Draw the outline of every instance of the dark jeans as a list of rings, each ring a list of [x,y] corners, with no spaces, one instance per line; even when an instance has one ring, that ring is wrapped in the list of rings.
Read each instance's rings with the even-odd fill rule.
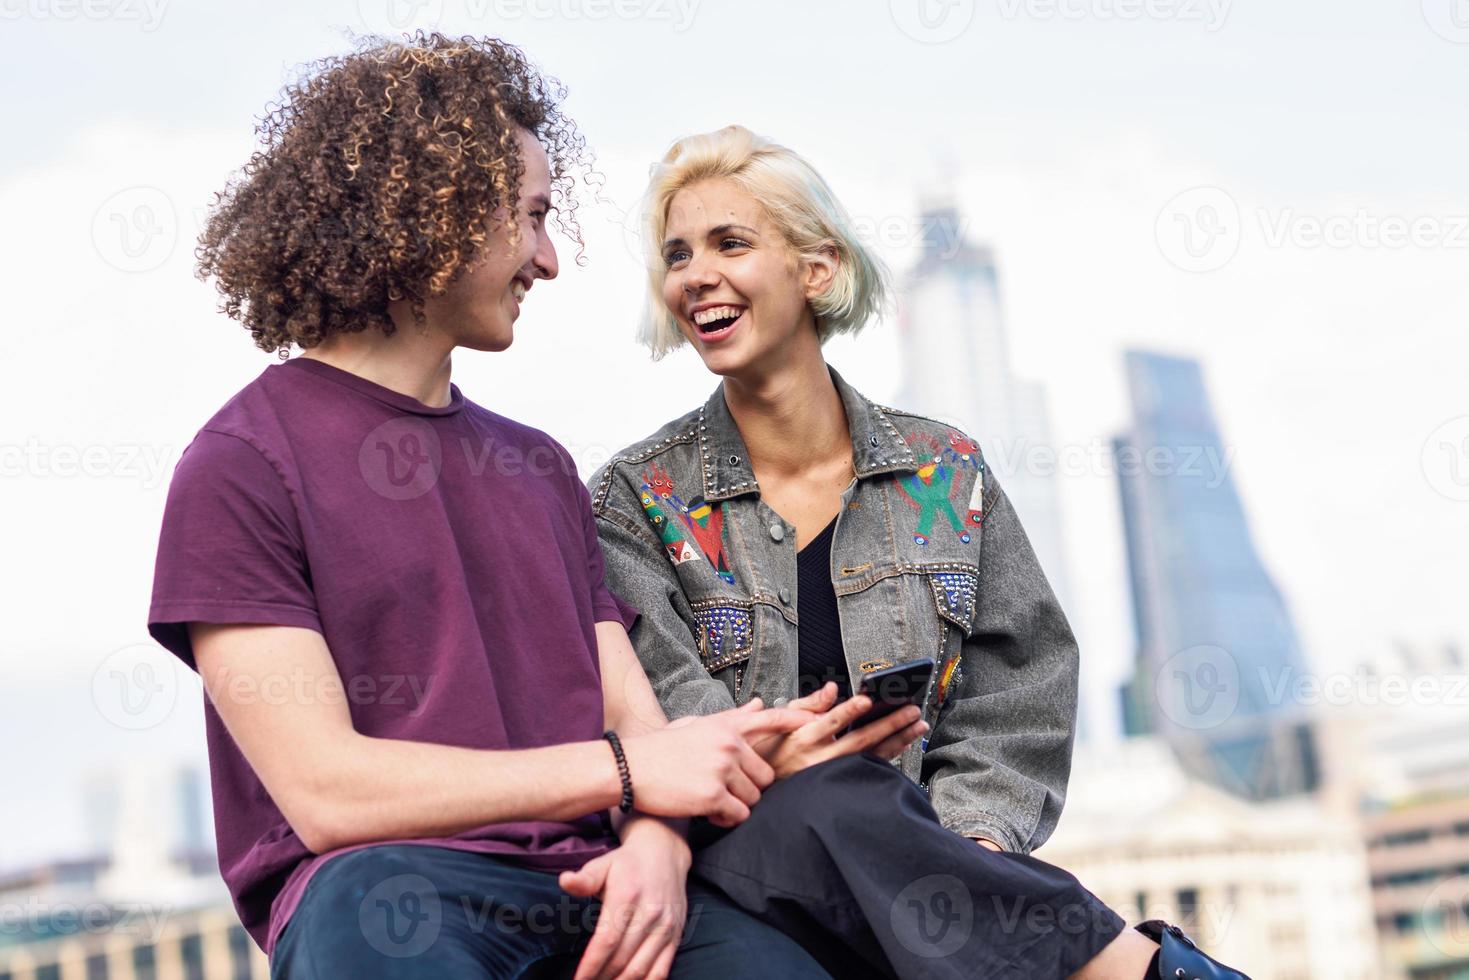
[[[350,852],[328,861],[312,878],[295,913],[279,937],[271,962],[271,977],[310,980],[314,978],[570,978],[595,927],[599,903],[569,896],[559,888],[556,875],[517,867],[495,857],[424,845],[383,845]],[[738,978],[830,980],[826,973],[794,940],[734,907],[727,898],[691,879],[687,925],[671,974],[680,980],[722,980]]]
[[[725,832],[699,820],[694,827],[695,860],[691,877],[719,888],[743,908],[798,939],[835,977],[967,978],[1043,980],[1068,977],[1124,930],[1125,922],[1067,872],[1029,856],[993,852],[942,827],[924,792],[888,763],[872,756],[852,756],[815,766],[768,788],[745,824]]]

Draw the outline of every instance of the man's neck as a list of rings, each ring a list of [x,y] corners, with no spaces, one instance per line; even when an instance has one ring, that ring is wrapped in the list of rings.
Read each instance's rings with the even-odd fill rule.
[[[387,336],[379,329],[370,327],[359,332],[334,335],[321,344],[304,351],[303,357],[318,360],[415,399],[431,407],[444,407],[450,403],[451,353],[455,346],[436,330],[417,327],[410,323],[399,325],[392,336]]]
[[[849,426],[844,407],[813,334],[813,341],[784,359],[776,371],[755,381],[727,378],[724,387],[727,404],[744,441],[752,463],[781,475],[795,476],[813,467],[851,454]]]

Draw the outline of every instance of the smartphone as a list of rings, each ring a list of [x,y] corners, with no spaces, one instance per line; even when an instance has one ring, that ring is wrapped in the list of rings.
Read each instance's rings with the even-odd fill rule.
[[[934,658],[919,658],[863,675],[856,693],[868,695],[873,700],[873,707],[851,725],[851,729],[862,727],[910,704],[922,707],[935,666]]]

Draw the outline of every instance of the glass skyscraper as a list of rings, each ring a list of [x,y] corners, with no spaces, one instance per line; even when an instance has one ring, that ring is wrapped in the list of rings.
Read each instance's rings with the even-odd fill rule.
[[[1190,359],[1129,350],[1124,361],[1132,414],[1131,430],[1113,441],[1113,451],[1120,487],[1137,644],[1136,672],[1123,691],[1124,726],[1130,734],[1154,732],[1164,737],[1190,772],[1245,799],[1268,799],[1309,791],[1320,782],[1314,732],[1293,696],[1306,671],[1303,654],[1289,610],[1256,551],[1198,363]]]

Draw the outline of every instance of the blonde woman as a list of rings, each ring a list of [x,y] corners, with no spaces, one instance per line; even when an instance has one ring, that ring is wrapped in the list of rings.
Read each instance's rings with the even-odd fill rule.
[[[1077,647],[1012,507],[973,440],[945,424],[866,400],[823,360],[822,346],[833,335],[860,330],[884,304],[889,290],[883,267],[854,236],[850,219],[820,175],[801,156],[737,126],[677,141],[654,172],[645,203],[649,297],[642,338],[657,358],[687,342],[721,383],[705,404],[616,455],[590,482],[610,587],[642,612],[630,636],[669,718],[709,714],[759,700],[809,711],[808,724],[759,746],[778,776],[745,825],[727,834],[696,824],[696,869],[743,905],[799,938],[832,973],[946,977],[1242,977],[1200,953],[1178,928],[1154,921],[1133,930],[1070,875],[1029,856],[1057,824],[1069,772],[1077,691]],[[863,676],[924,657],[937,665],[921,703],[848,730],[872,705],[867,696],[848,697]]]

